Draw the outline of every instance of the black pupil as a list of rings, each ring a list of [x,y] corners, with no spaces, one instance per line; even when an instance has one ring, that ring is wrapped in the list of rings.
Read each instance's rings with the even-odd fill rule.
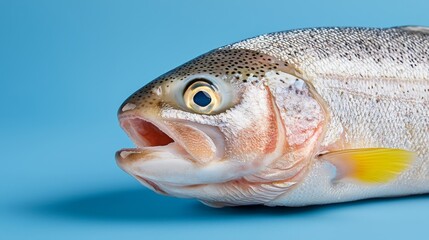
[[[207,92],[203,91],[200,91],[196,93],[193,98],[194,103],[200,106],[200,107],[204,107],[210,104],[211,102],[211,98],[209,94]]]

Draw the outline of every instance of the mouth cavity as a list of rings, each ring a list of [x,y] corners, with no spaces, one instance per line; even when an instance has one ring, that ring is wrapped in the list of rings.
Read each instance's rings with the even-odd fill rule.
[[[218,128],[195,123],[187,124],[176,122],[174,126],[162,123],[152,123],[151,121],[139,116],[128,116],[119,117],[121,126],[136,146],[136,148],[127,148],[119,151],[121,156],[125,156],[129,152],[139,152],[149,149],[167,151],[171,153],[180,155],[183,158],[193,162],[206,162],[216,158],[221,158],[224,154],[225,142]]]
[[[140,118],[127,118],[121,120],[121,125],[131,138],[137,146],[139,148],[161,146],[165,146],[169,144],[174,142],[174,140],[156,126],[150,122]]]

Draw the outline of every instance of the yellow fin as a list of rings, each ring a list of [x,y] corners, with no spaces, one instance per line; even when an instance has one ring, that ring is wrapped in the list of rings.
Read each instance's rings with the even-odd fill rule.
[[[395,178],[408,167],[416,155],[412,152],[400,149],[378,148],[363,148],[361,149],[349,149],[325,153],[320,155],[320,158],[327,160],[333,164],[337,169],[337,174],[336,179],[341,179],[347,177],[352,178],[367,183],[387,183]]]

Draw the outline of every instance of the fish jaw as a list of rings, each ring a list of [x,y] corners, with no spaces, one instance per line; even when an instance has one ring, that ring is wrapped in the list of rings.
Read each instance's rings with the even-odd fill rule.
[[[116,153],[117,164],[124,170],[134,176],[153,181],[159,181],[176,185],[189,184],[199,184],[218,180],[192,173],[187,170],[192,169],[195,171],[202,166],[215,159],[221,158],[223,153],[223,139],[219,130],[215,127],[177,121],[162,120],[134,112],[127,112],[119,115],[120,123],[121,126],[136,146],[136,148],[127,148],[120,150]],[[195,148],[197,142],[199,147]]]

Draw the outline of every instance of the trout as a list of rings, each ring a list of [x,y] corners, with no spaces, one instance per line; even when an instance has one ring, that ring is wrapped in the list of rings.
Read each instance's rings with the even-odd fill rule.
[[[119,166],[145,186],[160,194],[184,198],[195,198],[207,205],[214,207],[261,204],[269,206],[299,206],[334,203],[370,198],[401,196],[429,192],[429,28],[413,26],[388,28],[314,28],[272,33],[248,39],[210,51],[160,76],[131,95],[119,108],[118,115],[121,126],[137,147],[119,150],[115,156]]]

